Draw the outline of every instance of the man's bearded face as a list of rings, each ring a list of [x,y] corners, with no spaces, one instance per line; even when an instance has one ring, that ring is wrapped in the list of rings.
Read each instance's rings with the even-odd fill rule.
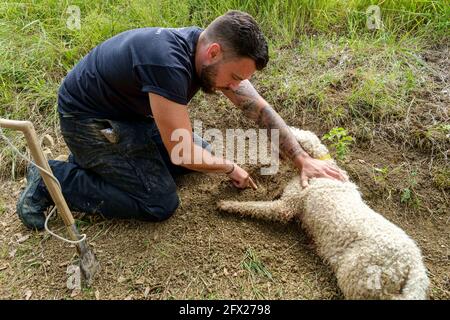
[[[215,93],[216,87],[215,89],[215,84],[218,71],[218,62],[215,63],[207,66],[203,65],[202,68],[200,76],[200,82],[201,90],[207,94],[211,94]]]

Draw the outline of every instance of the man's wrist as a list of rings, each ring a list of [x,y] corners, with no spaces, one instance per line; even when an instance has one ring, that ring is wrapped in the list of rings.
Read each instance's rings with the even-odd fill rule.
[[[305,151],[301,151],[293,157],[293,162],[296,167],[301,170],[303,168],[305,161],[307,161],[310,157]]]
[[[234,173],[235,165],[234,163],[230,164],[231,167],[228,169],[226,169],[228,170],[224,173],[228,175],[232,173],[233,171]]]

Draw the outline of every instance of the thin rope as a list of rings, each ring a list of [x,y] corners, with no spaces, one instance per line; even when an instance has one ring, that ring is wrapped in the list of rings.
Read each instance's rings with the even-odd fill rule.
[[[56,177],[50,172],[38,165],[30,159],[25,155],[21,153],[18,149],[9,139],[3,132],[3,131],[0,125],[0,135],[13,150],[22,158],[29,163],[37,167],[40,171],[45,173],[45,174],[56,182],[59,189],[62,193],[62,189],[60,184]],[[51,235],[61,240],[71,244],[76,244],[80,243],[86,239],[86,234],[81,234],[81,239],[77,240],[70,240],[58,235],[50,230],[48,227],[48,222],[51,217],[57,209],[55,205],[47,216],[45,220],[44,226],[46,231]]]

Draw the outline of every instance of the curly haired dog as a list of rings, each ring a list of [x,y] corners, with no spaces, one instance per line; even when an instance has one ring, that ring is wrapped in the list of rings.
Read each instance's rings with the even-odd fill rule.
[[[426,299],[429,281],[419,248],[413,240],[402,230],[366,205],[363,201],[356,185],[351,182],[343,182],[322,178],[311,179],[309,187],[303,189],[297,176],[287,185],[280,199],[267,202],[250,202],[222,201],[218,203],[219,209],[228,212],[276,221],[286,222],[297,219],[304,229],[314,240],[319,256],[330,265],[337,278],[338,285],[346,299]],[[313,158],[329,158],[327,149],[313,133],[290,127],[292,131],[301,145]],[[331,163],[336,166],[333,160],[329,159]]]

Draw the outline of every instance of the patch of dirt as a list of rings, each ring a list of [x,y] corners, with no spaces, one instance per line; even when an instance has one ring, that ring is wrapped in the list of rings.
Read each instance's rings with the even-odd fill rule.
[[[219,213],[216,209],[216,202],[221,199],[264,200],[276,198],[286,183],[296,172],[285,164],[275,176],[258,176],[258,167],[250,169],[259,186],[259,190],[236,190],[224,176],[195,174],[183,177],[178,181],[181,205],[172,218],[162,223],[145,223],[134,221],[106,221],[96,217],[82,217],[77,213],[81,232],[86,234],[103,268],[91,288],[76,291],[68,290],[66,283],[70,275],[66,273],[67,267],[76,262],[75,248],[60,241],[43,232],[30,232],[21,224],[15,213],[15,204],[20,188],[20,182],[2,181],[2,200],[6,207],[1,216],[0,297],[4,299],[42,299],[186,299],[190,298],[211,299],[342,299],[333,274],[315,253],[313,245],[296,224],[286,225],[237,217]],[[422,250],[431,281],[431,299],[450,299],[450,226],[450,218],[447,194],[434,188],[426,175],[427,169],[426,157],[415,154],[402,154],[393,146],[377,144],[373,150],[353,149],[349,160],[341,164],[360,187],[365,199],[371,207],[402,228],[416,241]],[[406,186],[405,177],[413,162],[418,173],[415,191],[421,202],[417,208],[400,203],[400,191]],[[253,252],[271,275],[259,274],[242,266],[249,252]],[[375,179],[377,172],[374,168],[388,167],[390,171],[384,179]],[[63,222],[56,220],[51,222],[52,229],[64,234]]]

